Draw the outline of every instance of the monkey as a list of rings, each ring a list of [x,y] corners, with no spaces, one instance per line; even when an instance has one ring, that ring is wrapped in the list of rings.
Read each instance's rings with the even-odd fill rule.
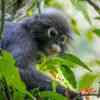
[[[65,42],[65,40],[70,41],[72,36],[72,34],[70,26],[66,17],[60,10],[54,9],[49,9],[41,14],[39,14],[29,17],[26,18],[21,21],[17,22],[5,22],[4,30],[4,34],[3,37],[0,42],[0,48],[1,48],[10,52],[13,56],[16,61],[22,81],[24,81],[25,84],[28,90],[30,90],[34,88],[39,88],[40,91],[49,90],[47,91],[52,91],[52,79],[47,76],[44,75],[36,69],[37,60],[37,56],[38,56],[40,52],[48,56],[49,58],[49,55],[54,55],[55,53],[62,54],[64,53],[67,47],[67,42]],[[79,94],[71,90],[67,89],[59,84],[58,84],[56,88],[56,92],[70,98],[70,100],[75,100],[75,97]]]

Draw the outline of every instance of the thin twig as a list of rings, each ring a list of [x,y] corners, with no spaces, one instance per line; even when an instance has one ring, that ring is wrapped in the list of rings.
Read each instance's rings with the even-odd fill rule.
[[[41,7],[42,9],[41,5],[43,1],[41,0],[36,0],[37,10],[38,8],[38,13],[41,14],[42,12],[42,10]]]
[[[1,20],[0,32],[0,39],[1,39],[4,28],[4,24],[5,16],[5,1],[3,0],[1,0],[1,18],[0,22]]]
[[[98,98],[98,94],[94,93],[90,94],[91,93],[87,94],[81,94],[81,96],[97,96]]]

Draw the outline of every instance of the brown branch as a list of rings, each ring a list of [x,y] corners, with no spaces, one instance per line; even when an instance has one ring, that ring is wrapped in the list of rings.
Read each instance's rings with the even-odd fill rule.
[[[98,93],[87,93],[89,94],[85,93],[87,94],[83,93],[85,94],[80,93],[80,96],[93,96],[100,97],[99,91]]]
[[[90,0],[85,0],[97,11],[100,15],[100,8],[97,4]]]
[[[4,26],[5,14],[5,1],[3,0],[1,0],[1,10],[0,8],[1,12],[1,20],[0,20],[1,22],[0,25],[1,23],[0,28],[0,39],[1,39],[3,32]]]
[[[94,93],[92,94],[81,94],[81,96],[97,96],[98,98],[98,94]]]

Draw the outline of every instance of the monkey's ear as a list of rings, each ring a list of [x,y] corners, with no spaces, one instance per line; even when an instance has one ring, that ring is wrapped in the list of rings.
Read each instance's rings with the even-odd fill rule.
[[[58,35],[58,31],[53,27],[52,27],[48,29],[48,36],[49,38],[56,37]]]

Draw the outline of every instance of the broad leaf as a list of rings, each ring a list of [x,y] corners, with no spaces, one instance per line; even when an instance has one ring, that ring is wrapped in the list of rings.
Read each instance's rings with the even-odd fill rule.
[[[19,72],[16,66],[15,65],[15,61],[11,55],[11,54],[7,52],[2,50],[2,55],[0,57],[0,75],[5,77],[6,81],[7,81],[8,85],[10,85],[14,86],[22,91],[24,91],[25,87],[25,86],[21,80],[19,74]]]
[[[96,79],[98,75],[96,74],[91,73],[87,73],[81,77],[79,83],[79,88],[80,90],[86,88],[90,88],[93,84],[93,83]]]
[[[100,37],[100,29],[94,29],[93,31],[96,35]]]
[[[53,92],[43,91],[45,92],[40,92],[40,96],[43,97],[43,100],[68,100],[68,98],[56,93],[57,92]]]
[[[100,20],[100,16],[96,16],[98,17],[95,17],[95,19]]]
[[[62,65],[61,68],[60,68],[64,77],[75,90],[76,87],[76,81],[75,76],[73,72],[68,66]]]
[[[81,66],[86,69],[90,71],[93,71],[84,63],[82,62],[84,61],[82,61],[76,56],[72,54],[64,54],[63,58],[70,61],[71,62],[72,62]]]
[[[94,34],[92,31],[88,31],[87,33],[86,31],[86,37],[90,43],[93,42],[94,36],[93,38]]]
[[[72,30],[78,35],[80,35],[79,27],[77,23],[77,20],[73,17],[71,18],[71,22]]]

